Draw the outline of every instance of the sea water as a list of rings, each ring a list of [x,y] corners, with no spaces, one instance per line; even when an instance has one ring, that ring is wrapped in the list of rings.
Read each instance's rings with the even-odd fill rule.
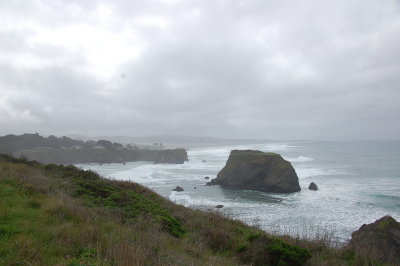
[[[329,234],[335,241],[344,242],[351,238],[351,233],[356,230],[363,224],[372,222],[385,215],[390,215],[400,221],[400,142],[269,142],[257,144],[216,146],[188,149],[189,162],[180,165],[154,164],[150,162],[132,162],[125,165],[120,164],[98,165],[94,164],[78,165],[84,169],[91,169],[108,178],[119,180],[127,180],[140,183],[176,203],[188,207],[220,212],[251,225],[257,226],[269,232],[284,234],[305,238],[319,238],[323,235]],[[255,191],[227,189],[216,186],[205,186],[207,176],[212,180],[224,166],[232,149],[251,149],[278,153],[293,164],[299,178],[301,191],[297,193],[285,194],[267,193]],[[309,182],[315,182],[320,190],[312,191],[308,189]],[[183,192],[171,191],[178,185],[184,188]],[[223,205],[223,209],[216,209],[215,205]]]

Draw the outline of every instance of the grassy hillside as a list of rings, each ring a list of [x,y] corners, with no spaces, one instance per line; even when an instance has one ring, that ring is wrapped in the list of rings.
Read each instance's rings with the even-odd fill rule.
[[[45,165],[12,158],[7,156],[0,156],[0,265],[376,265],[365,257],[357,257],[350,251],[327,248],[322,242],[302,240],[269,235],[262,231],[218,214],[188,209],[174,204],[151,191],[137,184],[103,179],[93,172],[80,170],[72,166]]]

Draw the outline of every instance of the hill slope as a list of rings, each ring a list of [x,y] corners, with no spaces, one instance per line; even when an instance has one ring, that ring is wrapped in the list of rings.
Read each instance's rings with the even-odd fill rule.
[[[218,214],[189,209],[172,203],[151,191],[137,184],[103,179],[93,172],[81,170],[73,166],[45,165],[0,155],[0,265],[172,265],[357,265],[362,265],[370,260],[355,257],[352,251],[329,249],[320,242],[301,241],[286,237],[280,237],[269,235],[262,231]]]

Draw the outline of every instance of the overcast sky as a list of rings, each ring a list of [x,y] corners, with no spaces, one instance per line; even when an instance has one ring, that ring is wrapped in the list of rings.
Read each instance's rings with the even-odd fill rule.
[[[159,0],[130,1],[34,0],[24,1],[0,0],[0,134],[36,132],[46,135],[82,134],[90,136],[109,135],[136,136],[170,134],[238,138],[351,140],[356,139],[400,139],[400,0]]]

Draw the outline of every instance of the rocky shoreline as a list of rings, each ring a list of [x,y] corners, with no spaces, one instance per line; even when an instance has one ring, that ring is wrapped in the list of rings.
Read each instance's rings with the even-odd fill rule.
[[[14,154],[17,157],[24,157],[29,160],[33,160],[47,164],[76,164],[97,163],[101,164],[110,163],[120,163],[140,161],[151,161],[155,163],[176,164],[182,164],[186,161],[188,161],[187,153],[185,149],[148,150],[104,150],[88,149],[72,150],[52,149],[50,150],[27,150],[19,151]]]
[[[93,141],[93,140],[86,141],[72,139],[64,136],[59,138],[54,136],[43,137],[38,134],[24,134],[22,135],[9,135],[0,137],[0,153],[12,155],[16,157],[22,157],[30,160],[34,160],[46,164],[74,164],[97,163],[101,164],[106,163],[121,163],[139,161],[151,161],[155,163],[168,164],[182,164],[189,159],[186,150],[182,148],[178,149],[165,149],[161,143],[155,143],[153,149],[140,149],[136,144],[124,144],[113,142],[106,140]]]

